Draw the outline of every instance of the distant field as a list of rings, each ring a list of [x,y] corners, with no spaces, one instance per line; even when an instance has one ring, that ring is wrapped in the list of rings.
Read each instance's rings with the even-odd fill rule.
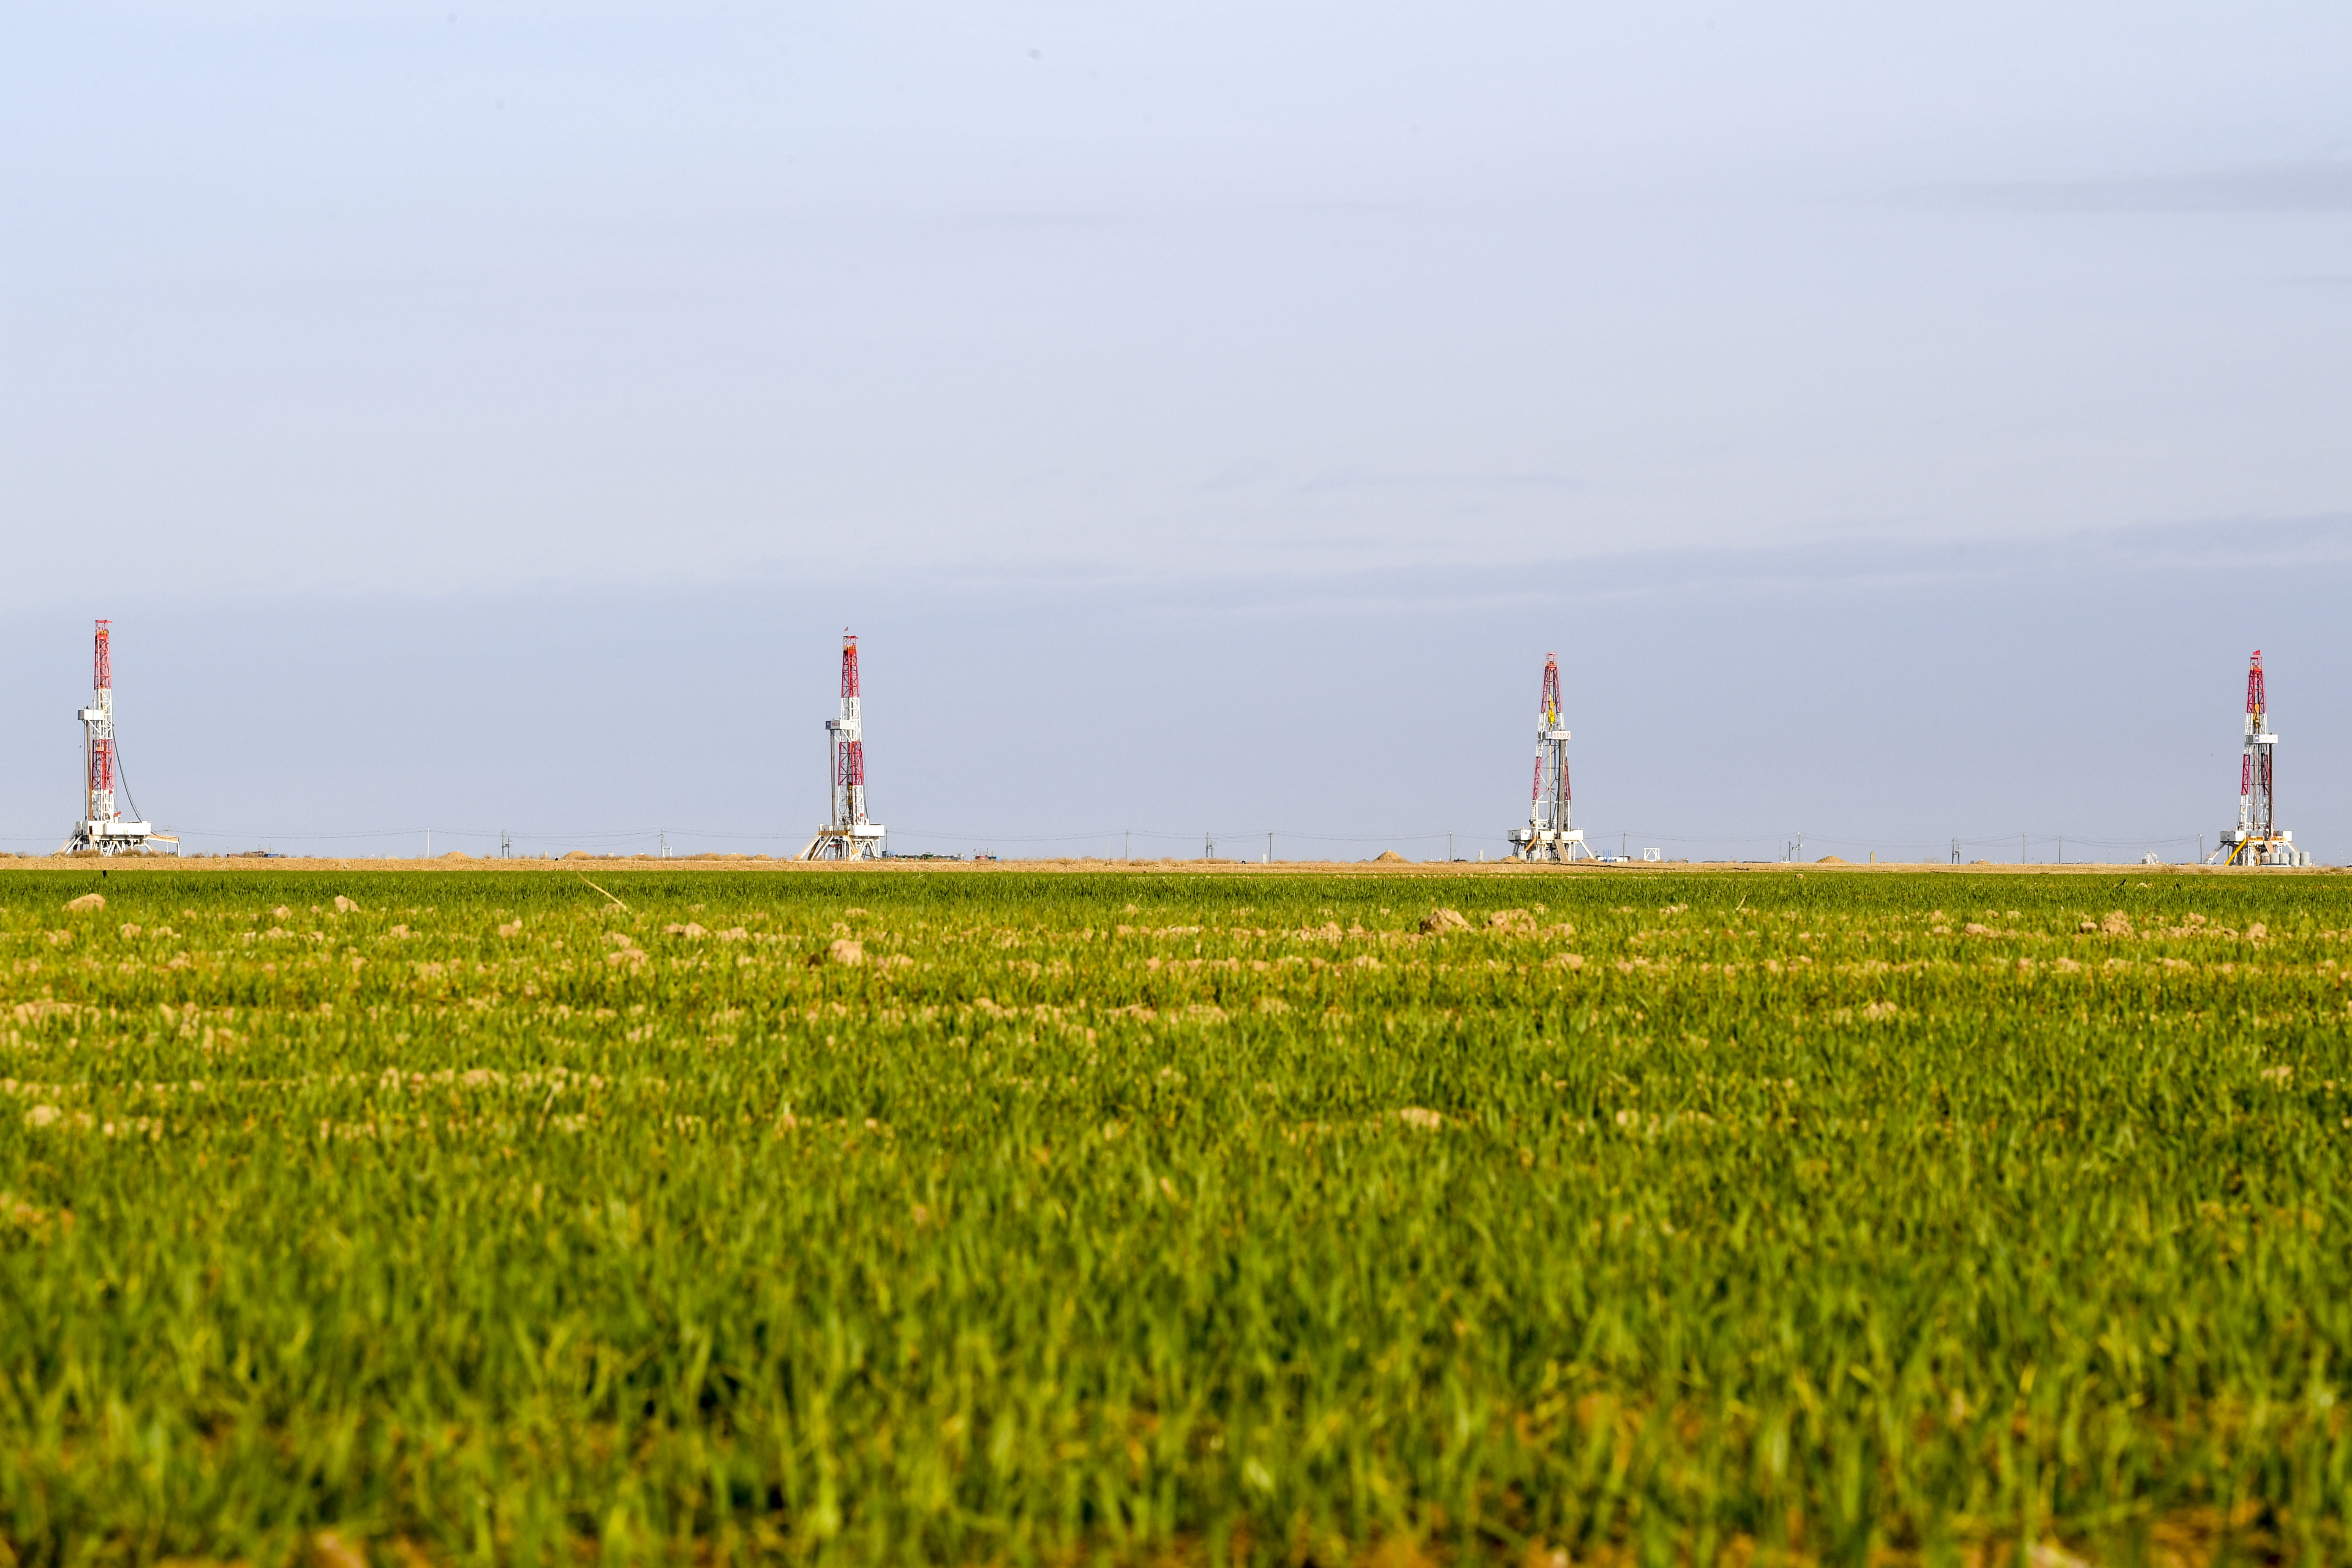
[[[0,1533],[20,1563],[209,1559],[256,1563],[799,1559],[854,1563],[2005,1562],[2295,1562],[2352,1560],[2351,880],[2307,876],[1675,872],[1501,875],[585,868],[611,898],[566,870],[139,869],[106,878],[103,910],[68,911],[95,869],[0,869]],[[1440,905],[1467,928],[1420,934]]]

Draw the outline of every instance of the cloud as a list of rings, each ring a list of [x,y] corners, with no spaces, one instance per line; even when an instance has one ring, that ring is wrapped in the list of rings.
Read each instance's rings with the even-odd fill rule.
[[[1951,538],[1926,541],[1855,533],[1800,542],[1531,554],[1502,570],[1486,562],[1353,569],[1127,571],[1072,566],[1044,572],[1013,559],[985,568],[893,569],[889,580],[908,593],[952,593],[1039,605],[1114,600],[1134,614],[1286,614],[1434,611],[1725,595],[1753,598],[1829,591],[1865,592],[2059,580],[2109,582],[2134,575],[2278,572],[2352,563],[2352,512],[2302,516],[2193,520],[2082,531],[2053,538]]]
[[[2317,212],[2352,210],[2352,160],[2316,160],[2254,164],[2189,173],[2056,181],[2019,181],[1945,184],[1915,188],[1903,197],[1909,204],[1980,210],[2060,215]]]

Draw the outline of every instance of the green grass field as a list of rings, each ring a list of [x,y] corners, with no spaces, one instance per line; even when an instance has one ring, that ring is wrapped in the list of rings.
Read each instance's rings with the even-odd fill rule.
[[[2352,881],[2309,876],[1658,873],[1431,875],[598,870],[626,910],[566,872],[115,871],[101,910],[67,911],[95,872],[24,870],[0,887],[0,1536],[19,1563],[688,1561],[1624,1563],[2347,1562],[2352,1497]],[[1441,904],[1471,929],[1419,935]]]

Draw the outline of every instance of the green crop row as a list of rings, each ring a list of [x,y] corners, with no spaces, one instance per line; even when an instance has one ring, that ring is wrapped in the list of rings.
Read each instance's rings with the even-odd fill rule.
[[[1388,877],[1179,873],[648,872],[458,873],[0,871],[0,1541],[19,1563],[464,1561],[1991,1563],[2029,1546],[2103,1562],[2342,1562],[2352,1556],[2352,883],[2327,878],[1603,873]]]

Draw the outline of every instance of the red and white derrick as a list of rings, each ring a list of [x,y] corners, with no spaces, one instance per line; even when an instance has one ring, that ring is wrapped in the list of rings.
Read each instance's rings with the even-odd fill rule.
[[[2310,855],[2293,847],[2291,832],[2277,827],[2274,786],[2274,747],[2277,738],[2268,726],[2265,681],[2261,650],[2254,650],[2249,668],[2242,755],[2241,794],[2236,828],[2224,831],[2212,858],[2230,866],[2287,867],[2309,865]]]
[[[1570,731],[1562,725],[1562,702],[1557,655],[1548,653],[1542,681],[1530,815],[1527,826],[1511,832],[1512,858],[1532,861],[1566,861],[1591,855],[1581,831],[1572,827],[1568,752]]]
[[[116,801],[119,769],[113,725],[110,621],[101,618],[96,622],[93,658],[93,687],[91,703],[76,713],[84,729],[84,810],[62,852],[93,851],[107,855],[143,850],[152,843],[176,843],[176,839],[154,832],[147,821],[123,818]]]
[[[884,857],[885,827],[867,820],[857,638],[845,629],[843,641],[839,717],[826,721],[830,818],[803,849],[801,859],[877,859]]]

